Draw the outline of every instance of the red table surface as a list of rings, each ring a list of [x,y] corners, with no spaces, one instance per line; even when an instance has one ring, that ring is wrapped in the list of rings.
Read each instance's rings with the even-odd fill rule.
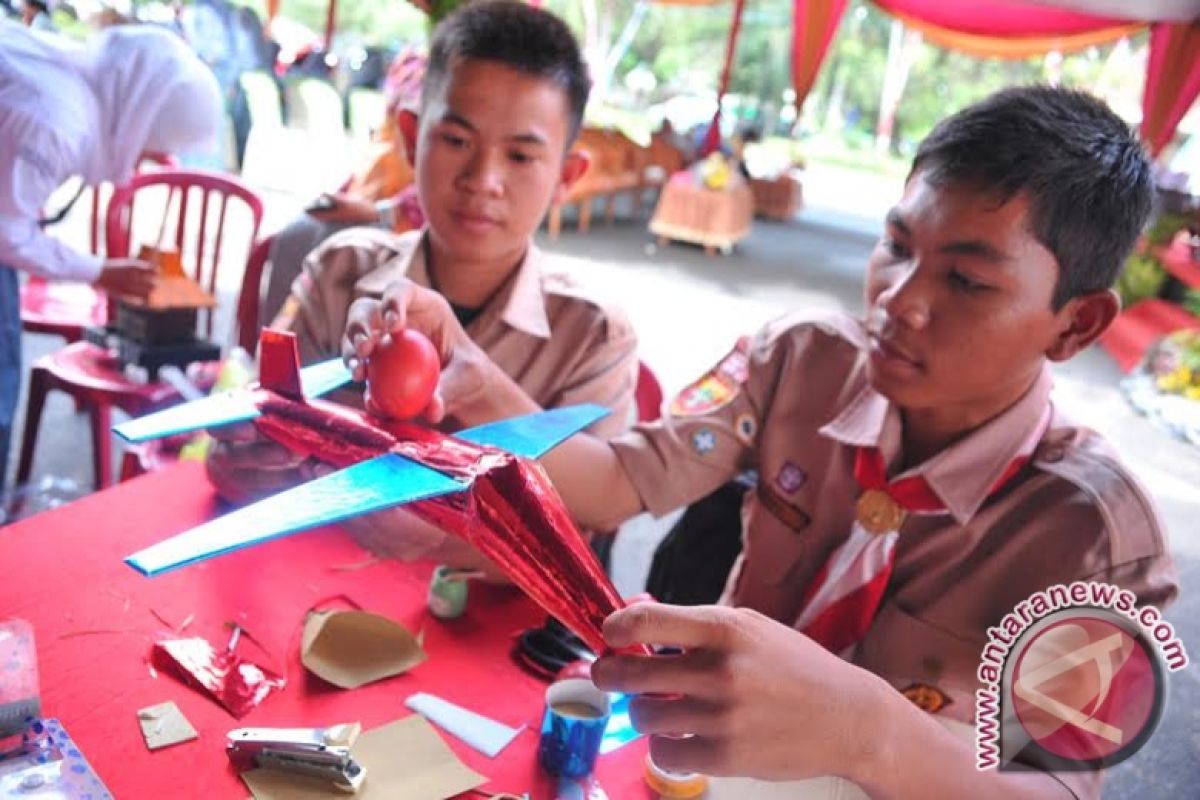
[[[536,750],[546,684],[522,671],[509,656],[515,633],[544,620],[544,613],[514,589],[473,584],[466,615],[445,623],[426,612],[425,596],[432,565],[385,561],[357,570],[335,569],[370,558],[344,531],[325,529],[286,537],[153,578],[145,578],[121,561],[125,556],[209,518],[219,507],[199,465],[183,463],[0,529],[0,617],[20,617],[34,624],[44,716],[58,717],[116,798],[245,798],[249,793],[225,757],[226,732],[244,726],[313,727],[358,720],[367,730],[411,714],[402,702],[415,691],[429,692],[513,726],[528,727],[493,760],[442,731],[443,739],[468,766],[490,779],[485,792],[531,792],[532,798],[554,797],[553,784],[536,769]],[[299,635],[305,612],[314,606],[352,608],[354,604],[397,620],[414,632],[423,630],[427,660],[405,674],[353,690],[340,690],[309,674],[299,661]],[[152,643],[163,638],[203,636],[219,648],[228,640],[227,620],[236,620],[246,629],[237,652],[288,677],[288,685],[238,721],[214,701],[167,675],[152,676],[146,662]],[[612,800],[653,797],[641,778],[644,738],[600,758],[596,777]],[[136,710],[173,700],[200,734],[198,739],[151,753],[141,737]],[[182,633],[174,634],[152,612],[175,626],[192,619]]]

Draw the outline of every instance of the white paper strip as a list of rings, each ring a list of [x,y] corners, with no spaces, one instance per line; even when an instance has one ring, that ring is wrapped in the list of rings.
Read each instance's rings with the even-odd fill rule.
[[[489,757],[494,757],[506,747],[525,727],[513,728],[427,693],[415,693],[404,702],[406,706]]]

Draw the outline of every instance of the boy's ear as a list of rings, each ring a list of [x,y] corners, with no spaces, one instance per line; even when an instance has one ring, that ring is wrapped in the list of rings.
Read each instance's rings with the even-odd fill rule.
[[[559,184],[555,191],[554,202],[563,202],[569,190],[587,171],[591,164],[591,156],[584,150],[571,150],[564,159]]]
[[[1059,362],[1066,361],[1091,344],[1104,333],[1120,311],[1121,303],[1118,294],[1110,289],[1088,293],[1072,299],[1059,313],[1066,316],[1067,324],[1046,352],[1048,360]]]
[[[402,109],[397,112],[396,119],[406,151],[407,156],[410,164],[415,165],[417,158],[417,145],[419,126],[419,117],[415,112],[409,109]]]

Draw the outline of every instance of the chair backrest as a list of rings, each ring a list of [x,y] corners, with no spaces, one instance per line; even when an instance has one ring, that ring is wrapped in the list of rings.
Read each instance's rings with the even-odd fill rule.
[[[635,388],[635,400],[637,408],[639,422],[647,422],[654,421],[660,418],[664,396],[661,386],[656,376],[645,363],[639,361],[637,382]]]
[[[133,244],[136,198],[158,188],[167,190],[161,214],[150,216],[156,225],[155,234],[142,243],[154,244],[161,239],[164,244],[173,244],[180,254],[186,271],[209,293],[217,295],[217,278],[228,233],[246,242],[246,251],[251,253],[256,242],[263,215],[263,201],[238,179],[222,174],[200,171],[169,170],[135,175],[127,185],[116,188],[109,203],[105,226],[108,255],[112,257],[130,256]],[[234,220],[232,231],[226,227],[231,215],[230,198],[235,199],[249,211],[250,220]],[[212,336],[213,315],[208,313],[203,315],[206,336]],[[174,217],[174,235],[167,239],[165,233]],[[198,205],[192,205],[192,199],[198,195]]]
[[[282,104],[281,93],[274,77],[266,71],[258,70],[251,70],[242,73],[239,77],[239,84],[245,95],[250,116],[250,126],[278,128],[283,127]]]
[[[259,318],[260,308],[260,292],[262,279],[274,237],[270,236],[255,243],[250,252],[244,271],[236,309],[234,341],[248,353],[253,356],[257,348],[261,326]]]
[[[292,80],[286,83],[284,92],[288,126],[301,129],[318,138],[340,138],[345,136],[344,120],[345,116],[341,97],[330,83],[320,79],[307,77]]]
[[[387,112],[387,99],[382,91],[355,86],[348,94],[347,103],[350,134],[359,141],[370,141],[373,134],[383,126]]]

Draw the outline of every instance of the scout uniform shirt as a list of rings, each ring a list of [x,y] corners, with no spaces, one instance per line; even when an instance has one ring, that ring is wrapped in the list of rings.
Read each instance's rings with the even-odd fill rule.
[[[586,297],[567,277],[547,270],[547,258],[531,244],[522,263],[465,329],[475,343],[540,406],[550,408],[586,402],[597,403],[613,411],[588,430],[605,438],[628,428],[632,417],[637,366],[635,333],[623,314]],[[310,254],[273,326],[296,333],[302,364],[339,356],[350,304],[360,297],[380,297],[388,285],[405,276],[421,286],[430,287],[421,231],[398,235],[370,228],[359,228],[337,233]]]
[[[1176,585],[1162,527],[1146,495],[1098,436],[1053,414],[1028,465],[989,498],[989,491],[1037,426],[1046,424],[1051,379],[1047,373],[1012,407],[909,473],[920,473],[948,508],[942,515],[909,514],[899,529],[893,572],[874,621],[852,656],[853,662],[887,679],[924,708],[970,722],[986,631],[1036,591],[1078,580],[1104,581],[1134,591],[1140,604],[1161,605],[1175,595]],[[758,487],[747,493],[742,512],[744,549],[732,571],[721,602],[754,609],[795,627],[805,592],[833,550],[849,537],[860,489],[854,477],[855,447],[878,446],[886,464],[898,465],[902,438],[899,412],[867,383],[867,337],[861,323],[841,313],[818,317],[791,314],[744,341],[711,372],[679,394],[661,423],[640,425],[611,443],[646,508],[657,516],[704,496],[745,469],[758,469]],[[1095,773],[1058,776],[1088,794]]]

